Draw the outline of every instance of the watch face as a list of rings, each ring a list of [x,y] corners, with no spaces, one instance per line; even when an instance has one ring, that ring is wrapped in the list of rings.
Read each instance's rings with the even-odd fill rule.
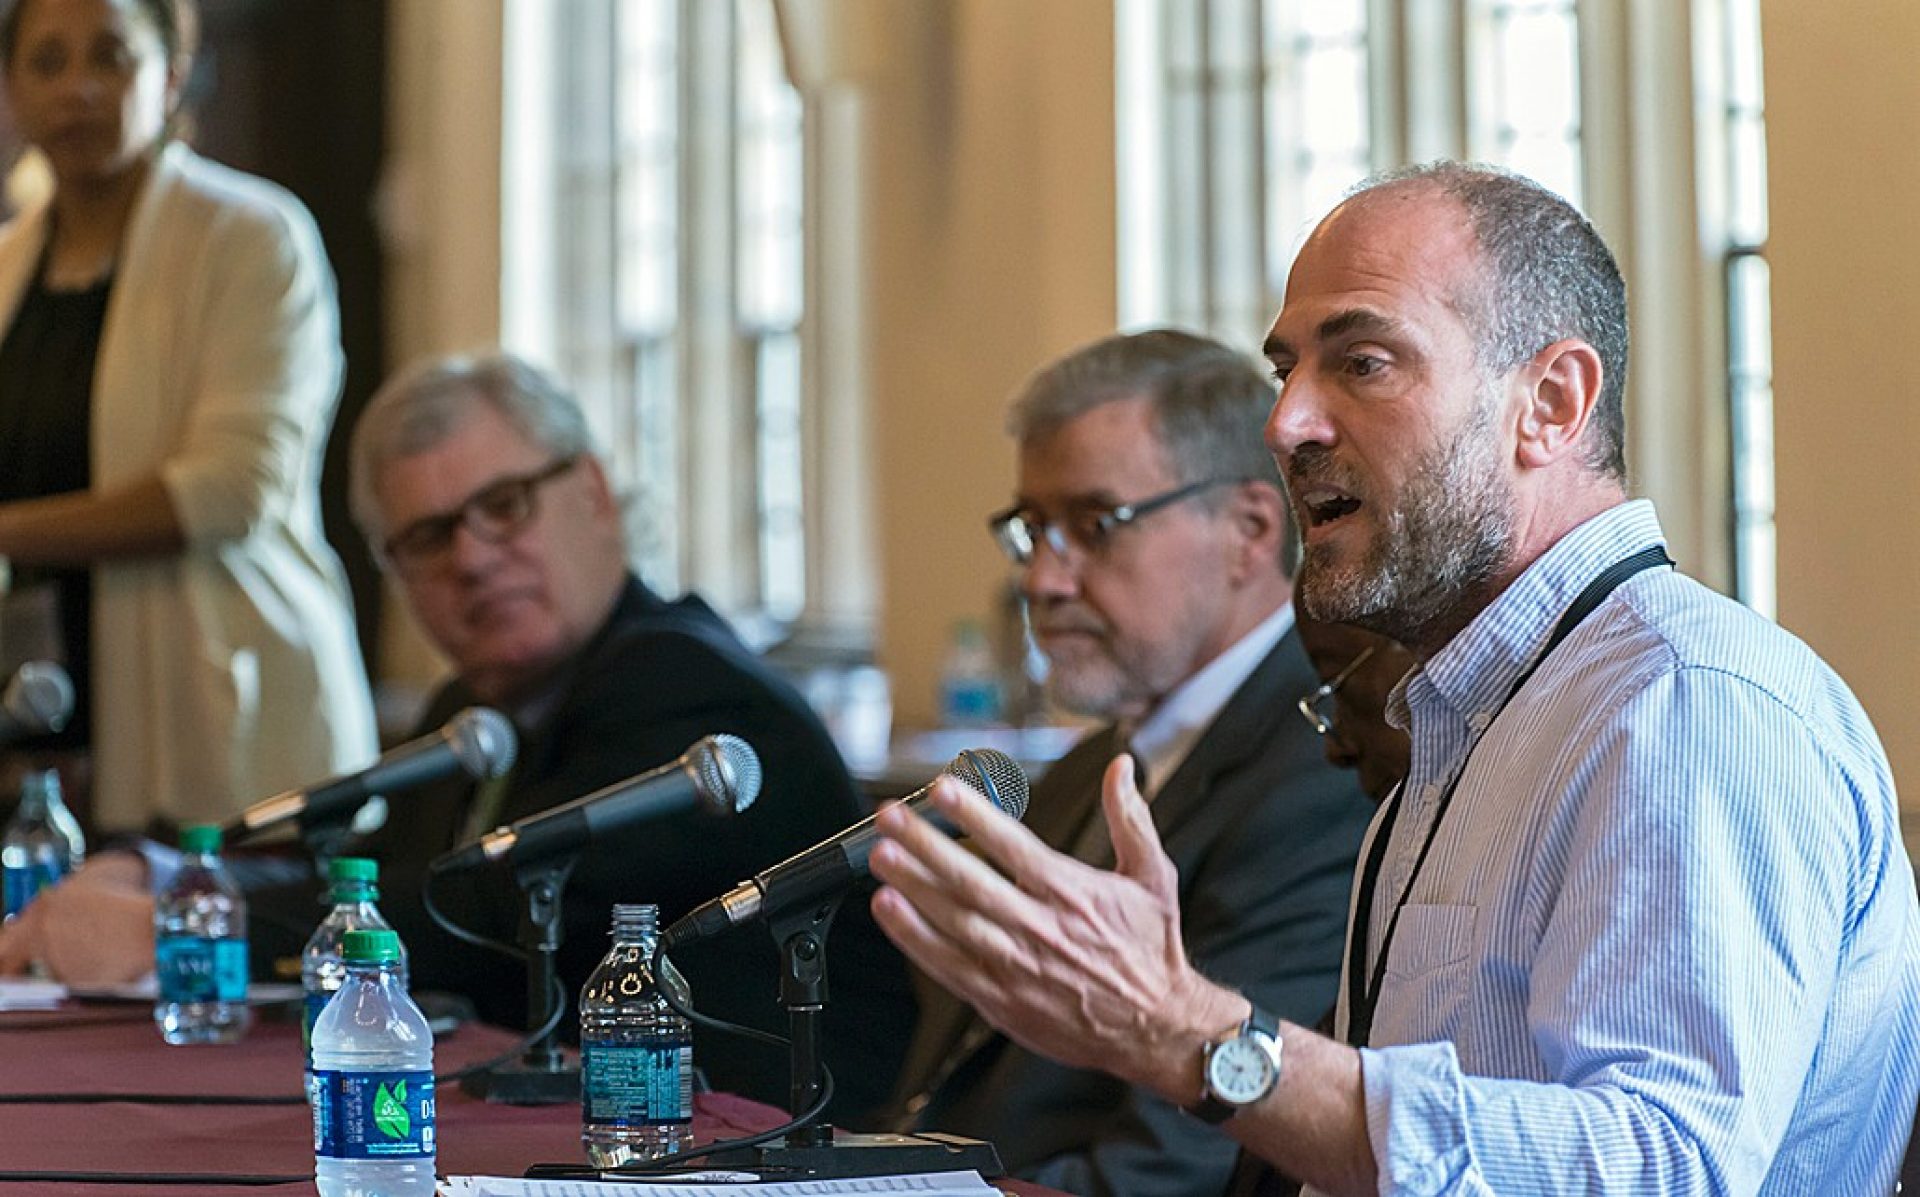
[[[1258,1100],[1270,1090],[1277,1079],[1277,1070],[1271,1056],[1250,1036],[1243,1035],[1219,1044],[1209,1055],[1207,1061],[1207,1081],[1212,1094],[1220,1100],[1233,1105],[1244,1105]]]

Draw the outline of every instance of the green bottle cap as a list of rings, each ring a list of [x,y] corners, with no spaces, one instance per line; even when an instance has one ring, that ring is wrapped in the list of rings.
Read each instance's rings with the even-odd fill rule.
[[[183,852],[191,854],[217,854],[222,846],[222,831],[218,825],[192,825],[183,828],[180,835],[180,847]]]
[[[361,882],[370,884],[376,882],[378,877],[378,863],[372,859],[351,857],[335,857],[329,862],[328,875],[331,882]]]
[[[343,959],[350,963],[382,963],[398,961],[400,945],[397,933],[387,929],[348,930],[343,938]]]

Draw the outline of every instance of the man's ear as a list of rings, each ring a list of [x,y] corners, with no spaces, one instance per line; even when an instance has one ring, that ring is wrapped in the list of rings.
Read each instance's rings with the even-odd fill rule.
[[[1521,466],[1543,468],[1581,452],[1580,443],[1599,400],[1603,381],[1603,365],[1596,350],[1584,340],[1566,339],[1545,347],[1517,371],[1517,380],[1524,389],[1518,422],[1516,453]]]
[[[588,453],[581,455],[577,468],[581,470],[589,482],[590,494],[596,508],[602,511],[618,512],[619,500],[601,462],[596,456]]]
[[[1271,483],[1252,481],[1237,484],[1226,504],[1225,516],[1230,519],[1236,534],[1230,571],[1230,578],[1237,583],[1257,574],[1268,575],[1276,572],[1285,541],[1288,516],[1286,502],[1279,488]]]

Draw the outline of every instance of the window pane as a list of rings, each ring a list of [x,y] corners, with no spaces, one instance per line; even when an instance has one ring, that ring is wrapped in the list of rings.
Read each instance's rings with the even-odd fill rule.
[[[1550,134],[1564,138],[1577,124],[1577,94],[1573,85],[1578,79],[1574,23],[1571,12],[1515,14],[1500,24],[1498,53],[1503,124],[1522,134]]]
[[[1366,32],[1364,5],[1354,0],[1299,0],[1296,5],[1299,32],[1316,41],[1356,41],[1364,39]]]
[[[1269,306],[1277,305],[1296,250],[1313,224],[1371,169],[1371,150],[1367,6],[1364,0],[1266,0],[1262,13],[1266,40],[1265,89],[1267,135],[1266,158],[1266,233]]]
[[[784,621],[799,616],[806,603],[802,475],[803,459],[799,338],[791,332],[766,336],[758,342],[755,362],[760,548],[761,597],[764,614]]]
[[[1579,116],[1578,28],[1573,0],[1476,0],[1471,10],[1470,156],[1501,164],[1538,181],[1578,205],[1582,202],[1582,173]]]
[[[620,64],[617,72],[615,149],[618,156],[617,234],[611,247],[617,264],[616,324],[629,335],[657,335],[671,328],[677,319],[678,204],[680,161],[679,123],[680,35],[676,5],[670,0],[622,0],[615,12]]]
[[[621,438],[630,449],[632,461],[621,471],[625,489],[632,497],[634,510],[629,513],[629,529],[635,541],[633,553],[643,576],[657,588],[670,593],[682,588],[679,548],[681,543],[679,396],[675,353],[670,337],[653,337],[635,341],[630,348],[630,390],[633,418],[629,431]]]
[[[1765,125],[1761,90],[1759,25],[1757,0],[1722,0],[1726,72],[1726,210],[1723,214],[1730,253],[1726,275],[1727,377],[1731,445],[1736,596],[1764,615],[1774,616],[1776,599],[1775,470],[1771,348],[1770,269],[1762,252],[1767,234]]]
[[[738,0],[735,7],[738,34],[736,203],[739,223],[736,238],[739,266],[737,307],[741,323],[754,327],[788,327],[798,322],[802,301],[802,106],[798,94],[786,79],[770,4]]]
[[[1738,116],[1732,121],[1729,133],[1729,235],[1738,246],[1758,246],[1766,240],[1768,225],[1765,135],[1763,122],[1756,116]]]

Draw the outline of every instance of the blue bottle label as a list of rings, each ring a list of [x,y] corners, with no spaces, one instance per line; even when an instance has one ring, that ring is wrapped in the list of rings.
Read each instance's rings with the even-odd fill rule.
[[[360,1072],[314,1070],[311,1090],[314,1122],[314,1148],[317,1156],[354,1160],[429,1159],[436,1154],[434,1079],[430,1071]]]
[[[24,866],[8,866],[3,869],[4,911],[5,915],[18,915],[40,891],[52,885],[60,879],[62,872],[57,862],[50,859],[40,859]]]
[[[164,1002],[244,1001],[247,993],[247,947],[245,939],[172,936],[159,938],[156,945],[156,970],[160,999]]]
[[[686,1038],[664,1038],[622,1042],[582,1038],[582,1114],[584,1123],[595,1126],[624,1127],[688,1124],[692,1118],[692,1047]]]

